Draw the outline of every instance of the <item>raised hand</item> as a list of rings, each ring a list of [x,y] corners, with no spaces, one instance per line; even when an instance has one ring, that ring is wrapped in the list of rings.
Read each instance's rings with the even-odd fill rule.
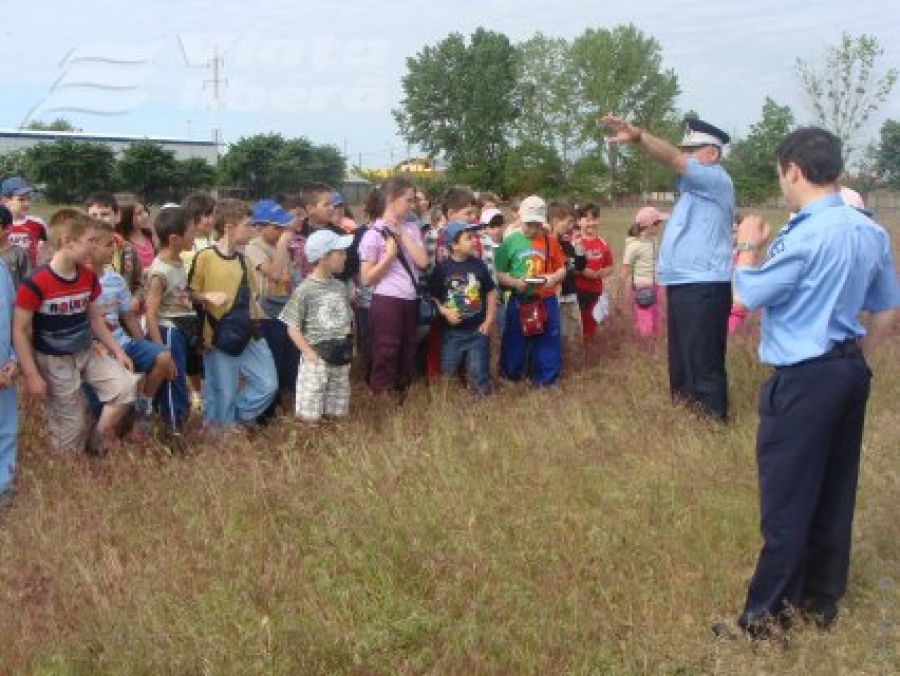
[[[601,118],[600,122],[602,126],[613,132],[614,135],[608,140],[613,143],[633,143],[639,141],[641,132],[639,128],[630,124],[624,119],[611,114],[607,114]]]

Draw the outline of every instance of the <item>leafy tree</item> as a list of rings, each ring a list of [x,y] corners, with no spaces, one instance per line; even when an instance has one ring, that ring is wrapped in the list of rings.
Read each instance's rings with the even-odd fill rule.
[[[887,180],[892,187],[900,189],[900,122],[892,120],[886,120],[880,129],[880,139],[876,154],[878,173]]]
[[[554,147],[545,145],[537,141],[525,140],[510,151],[507,156],[507,181],[503,188],[507,194],[531,194],[539,192],[546,195],[558,194],[564,186],[564,173],[562,160]]]
[[[22,175],[26,173],[26,165],[27,159],[24,150],[14,150],[0,156],[0,178],[4,178],[16,175]]]
[[[795,126],[794,114],[789,106],[781,106],[767,96],[762,108],[761,119],[753,126],[747,136],[734,142],[726,165],[731,174],[739,201],[744,204],[756,203],[777,195],[779,191],[778,178],[776,167],[776,153],[778,146],[784,138]]]
[[[404,97],[399,108],[393,111],[402,136],[410,143],[416,144],[432,157],[442,156],[447,160],[450,175],[454,180],[486,189],[502,189],[510,143],[508,131],[518,112],[511,93],[516,90],[516,51],[506,36],[479,27],[468,42],[458,33],[451,34],[434,47],[428,46],[415,56],[407,59],[407,74],[401,79]]]
[[[174,199],[178,188],[178,165],[173,152],[152,141],[137,141],[130,144],[121,155],[117,165],[118,183],[121,188],[134,191],[140,194],[151,203],[156,203]]]
[[[583,147],[600,149],[604,147],[605,134],[598,125],[599,115],[612,111],[626,116],[636,123],[657,133],[671,128],[675,121],[675,100],[679,92],[677,78],[672,70],[663,68],[660,44],[653,38],[646,36],[632,24],[611,29],[588,29],[574,40],[570,49],[572,76],[576,84],[575,104],[579,119],[578,138]],[[650,158],[633,150],[609,146],[606,163],[612,170],[609,185],[616,194],[641,192],[648,177],[659,175]]]
[[[216,171],[215,167],[202,158],[188,158],[183,160],[176,160],[173,200],[178,201],[191,192],[212,188],[216,182]]]
[[[823,58],[811,62],[797,58],[796,69],[816,124],[829,130],[839,137],[844,147],[845,160],[849,161],[854,158],[854,152],[860,142],[859,137],[869,119],[889,97],[898,76],[897,68],[890,68],[881,75],[877,61],[885,54],[876,36],[862,35],[855,38],[844,32],[838,44],[827,47]]]
[[[553,150],[561,159],[564,165],[569,164],[571,152],[578,147],[579,123],[576,86],[571,65],[569,44],[565,39],[548,37],[539,33],[517,46],[517,89],[513,94],[519,106],[519,113],[514,129],[514,140],[519,144],[537,144],[544,148]]]
[[[231,146],[226,154],[219,160],[219,183],[247,189],[253,197],[258,198],[296,190],[303,184],[315,181],[322,181],[335,185],[343,180],[346,164],[340,152],[332,146],[318,146],[303,138],[286,140],[279,134],[263,134],[242,138]]]
[[[45,185],[45,191],[48,201],[61,204],[79,202],[92,192],[109,189],[113,182],[115,159],[113,151],[105,144],[64,139],[52,142],[41,143],[25,150],[25,158],[26,174],[36,183]]]

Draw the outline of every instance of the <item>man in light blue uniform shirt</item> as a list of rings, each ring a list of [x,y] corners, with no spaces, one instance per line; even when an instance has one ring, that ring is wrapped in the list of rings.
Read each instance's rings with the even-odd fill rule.
[[[769,246],[767,258],[761,264],[759,250],[768,239],[768,227],[756,216],[747,217],[738,227],[738,259],[735,280],[736,301],[751,310],[762,309],[761,361],[775,367],[774,375],[760,388],[757,449],[763,546],[738,625],[752,638],[767,638],[776,625],[787,630],[798,613],[819,627],[830,628],[837,616],[837,602],[845,593],[849,568],[851,535],[865,413],[871,376],[863,354],[894,332],[900,315],[900,291],[887,232],[862,212],[844,204],[837,183],[842,171],[840,140],[820,128],[804,128],[789,135],[778,149],[778,175],[788,206],[797,213]],[[869,313],[864,324],[859,315]]]
[[[659,281],[667,290],[667,328],[670,389],[674,399],[685,402],[714,419],[725,422],[728,413],[726,359],[728,317],[731,306],[732,240],[735,206],[733,182],[720,163],[724,146],[730,141],[729,136],[718,128],[696,119],[687,119],[685,135],[679,148],[617,117],[607,115],[601,122],[615,133],[612,142],[637,144],[658,161],[678,173],[677,186],[680,196],[665,227],[658,266]]]

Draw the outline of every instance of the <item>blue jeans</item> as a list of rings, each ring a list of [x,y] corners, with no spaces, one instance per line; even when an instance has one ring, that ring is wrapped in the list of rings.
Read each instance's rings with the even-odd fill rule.
[[[490,394],[491,390],[490,361],[490,336],[482,334],[476,329],[456,329],[445,325],[441,327],[441,371],[444,376],[456,374],[465,362],[469,376],[473,388],[480,394]]]
[[[186,375],[189,358],[187,345],[183,334],[175,328],[161,326],[159,329],[165,348],[169,350],[177,370],[175,381],[165,381],[155,395],[155,403],[166,426],[172,429],[181,429],[186,422],[190,411],[190,399]]]
[[[17,456],[17,427],[18,423],[17,392],[16,385],[0,390],[0,495],[12,487],[15,472]]]
[[[264,413],[277,395],[278,387],[278,373],[266,340],[251,340],[240,356],[235,357],[213,348],[203,353],[204,367],[204,380],[202,390],[204,421],[223,426],[251,422]]]

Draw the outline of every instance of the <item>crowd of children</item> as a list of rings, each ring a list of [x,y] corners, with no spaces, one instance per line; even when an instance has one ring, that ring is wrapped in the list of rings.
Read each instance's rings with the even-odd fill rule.
[[[184,434],[190,416],[202,412],[203,435],[240,433],[288,412],[307,425],[349,414],[351,389],[350,370],[354,361],[372,394],[402,402],[418,370],[452,384],[462,378],[478,396],[494,392],[494,366],[502,379],[549,387],[559,379],[564,363],[579,369],[609,304],[606,287],[614,266],[612,250],[598,234],[599,207],[531,197],[514,201],[509,221],[495,196],[460,187],[448,189],[432,210],[432,200],[405,177],[394,177],[366,200],[362,223],[356,223],[345,199],[330,186],[315,182],[295,195],[249,203],[195,192],[179,204],[164,204],[151,221],[149,207],[135,194],[92,193],[82,209],[57,210],[47,224],[30,214],[31,186],[20,177],[3,180],[0,228],[0,496],[9,494],[16,469],[17,389],[43,401],[49,443],[55,450],[99,453],[154,432],[175,439]],[[649,206],[638,213],[625,250],[622,268],[638,336],[656,336],[660,324],[655,274],[655,231],[666,216]]]

